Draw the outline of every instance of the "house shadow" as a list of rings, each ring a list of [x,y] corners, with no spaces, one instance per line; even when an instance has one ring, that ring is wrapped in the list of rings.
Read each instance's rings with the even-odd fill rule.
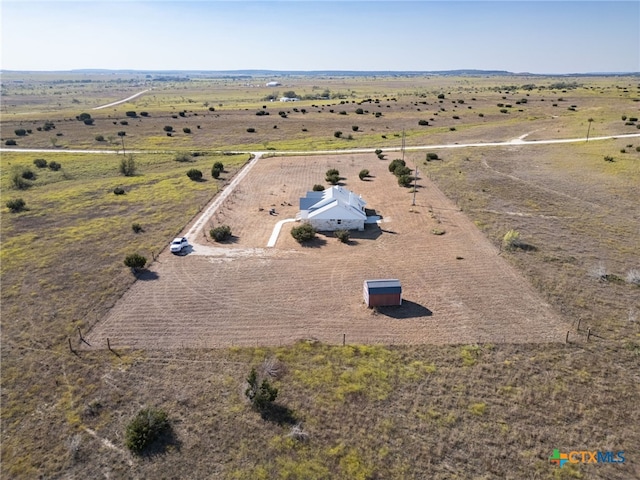
[[[402,305],[392,306],[384,306],[376,307],[377,312],[386,316],[397,319],[402,319],[426,317],[432,316],[432,311],[429,309],[421,305],[411,301],[403,299],[402,301]]]

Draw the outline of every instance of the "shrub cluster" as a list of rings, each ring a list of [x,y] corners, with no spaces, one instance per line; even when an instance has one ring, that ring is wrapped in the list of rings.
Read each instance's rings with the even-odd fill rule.
[[[311,240],[316,237],[316,232],[314,228],[308,223],[303,223],[301,226],[295,227],[291,229],[291,234],[299,243],[303,243]]]
[[[334,232],[335,237],[342,243],[348,243],[350,238],[350,232],[347,230],[338,230]]]
[[[21,198],[17,198],[15,199],[7,200],[6,205],[10,210],[12,212],[16,213],[21,211],[25,209],[26,205],[26,202]]]
[[[187,170],[186,175],[193,181],[198,181],[202,180],[203,175],[201,171],[195,168],[194,168]]]
[[[212,176],[214,179],[218,179],[220,175],[224,170],[224,167],[222,163],[218,161],[213,164],[212,171]]]
[[[363,180],[371,175],[368,169],[363,169],[359,172],[359,176],[360,180]]]
[[[324,186],[319,184],[315,184],[312,189],[314,191],[324,191],[325,189],[325,187]]]
[[[125,443],[128,449],[134,453],[139,454],[143,452],[145,448],[159,438],[161,434],[167,430],[169,426],[168,417],[165,411],[152,408],[146,408],[139,411],[135,418],[126,426]]]
[[[148,260],[143,256],[136,253],[127,255],[124,261],[124,264],[135,272],[144,268]]]
[[[335,185],[339,183],[340,179],[340,174],[338,170],[336,169],[330,169],[326,171],[326,176],[325,178],[327,182],[333,185]]]
[[[210,237],[217,242],[221,242],[226,240],[230,238],[232,234],[230,227],[226,225],[221,225],[210,230]]]
[[[260,382],[255,368],[252,369],[247,380],[248,386],[245,391],[245,395],[250,401],[254,409],[261,412],[265,411],[270,407],[277,397],[278,389],[270,385],[269,381],[265,379]]]

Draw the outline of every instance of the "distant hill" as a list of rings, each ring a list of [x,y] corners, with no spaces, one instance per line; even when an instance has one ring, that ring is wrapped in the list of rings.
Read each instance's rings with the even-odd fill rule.
[[[21,73],[50,73],[97,74],[125,74],[175,76],[191,77],[196,76],[241,77],[297,76],[329,76],[334,77],[347,76],[351,77],[358,76],[366,77],[375,76],[396,76],[400,77],[432,75],[441,76],[514,76],[562,77],[611,76],[640,76],[640,72],[593,72],[556,74],[552,73],[544,74],[538,74],[527,72],[514,72],[499,70],[464,69],[433,71],[403,71],[383,70],[367,71],[345,70],[314,70],[310,71],[296,70],[273,70],[255,69],[233,70],[140,70],[124,69],[120,70],[104,69],[73,69],[75,70],[47,71],[30,71],[0,70],[4,72]]]

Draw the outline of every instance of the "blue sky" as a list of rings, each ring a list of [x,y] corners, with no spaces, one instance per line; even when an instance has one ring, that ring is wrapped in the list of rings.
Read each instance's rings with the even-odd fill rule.
[[[91,0],[60,1],[2,0],[0,4],[1,26],[1,47],[0,68],[7,70],[64,70],[88,68],[153,70],[222,70],[245,69],[296,70],[413,70],[488,69],[538,73],[640,72],[640,1],[439,1],[228,1],[178,1],[161,0],[141,2],[128,0],[95,1]]]

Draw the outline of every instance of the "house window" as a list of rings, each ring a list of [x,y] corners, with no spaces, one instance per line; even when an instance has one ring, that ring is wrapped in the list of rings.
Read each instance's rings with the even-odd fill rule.
[[[342,221],[341,219],[338,219],[337,222],[338,225],[340,225]]]

